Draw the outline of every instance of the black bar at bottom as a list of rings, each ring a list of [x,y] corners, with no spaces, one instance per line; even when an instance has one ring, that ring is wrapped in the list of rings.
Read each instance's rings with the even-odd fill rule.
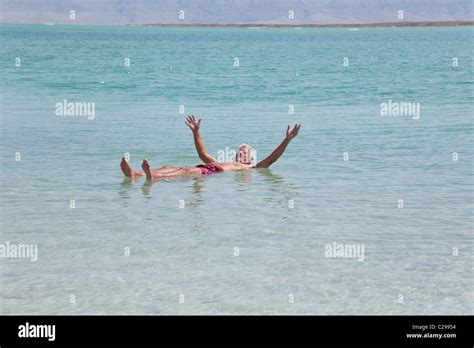
[[[18,345],[30,345],[107,344],[143,345],[148,344],[220,344],[283,344],[287,345],[304,344],[347,345],[362,344],[417,345],[473,346],[473,316],[0,316],[0,347],[6,348]]]

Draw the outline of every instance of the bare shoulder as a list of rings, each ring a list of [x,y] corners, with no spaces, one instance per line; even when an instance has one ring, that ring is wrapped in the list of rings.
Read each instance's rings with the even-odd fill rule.
[[[248,164],[236,163],[236,166],[237,164],[240,170],[250,169],[254,168],[254,165],[250,164]]]
[[[244,164],[236,162],[228,163],[223,162],[219,162],[217,165],[223,169],[225,171],[237,171],[246,169],[250,169],[254,166],[248,164]]]

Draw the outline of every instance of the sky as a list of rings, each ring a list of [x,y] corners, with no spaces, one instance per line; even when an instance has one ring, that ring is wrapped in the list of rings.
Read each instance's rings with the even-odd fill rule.
[[[0,23],[43,23],[68,24],[139,25],[157,23],[177,23],[196,24],[215,23],[250,24],[254,23],[273,24],[317,24],[393,22],[404,21],[473,21],[474,0],[0,0]],[[400,19],[401,10],[404,19]]]

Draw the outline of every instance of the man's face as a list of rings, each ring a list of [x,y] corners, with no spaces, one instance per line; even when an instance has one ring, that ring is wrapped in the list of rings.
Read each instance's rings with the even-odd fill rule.
[[[252,160],[252,151],[250,147],[246,145],[241,145],[243,146],[239,147],[239,151],[237,155],[237,160],[239,163],[246,164],[250,164]]]

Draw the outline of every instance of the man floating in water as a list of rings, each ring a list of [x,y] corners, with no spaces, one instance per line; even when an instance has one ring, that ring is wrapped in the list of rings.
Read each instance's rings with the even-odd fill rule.
[[[146,158],[142,164],[143,172],[133,169],[124,156],[120,165],[125,176],[130,177],[135,177],[146,176],[147,180],[158,179],[165,179],[206,175],[222,172],[235,171],[257,168],[267,168],[279,159],[284,152],[289,143],[298,135],[301,125],[297,124],[292,128],[288,125],[285,139],[282,142],[269,156],[255,165],[252,162],[255,156],[255,151],[250,145],[244,144],[240,146],[234,162],[229,163],[223,162],[219,162],[212,156],[208,153],[200,134],[200,127],[201,119],[197,120],[193,114],[187,117],[185,122],[193,133],[195,146],[200,159],[205,163],[192,167],[188,166],[184,167],[164,166],[157,169],[152,169]]]

